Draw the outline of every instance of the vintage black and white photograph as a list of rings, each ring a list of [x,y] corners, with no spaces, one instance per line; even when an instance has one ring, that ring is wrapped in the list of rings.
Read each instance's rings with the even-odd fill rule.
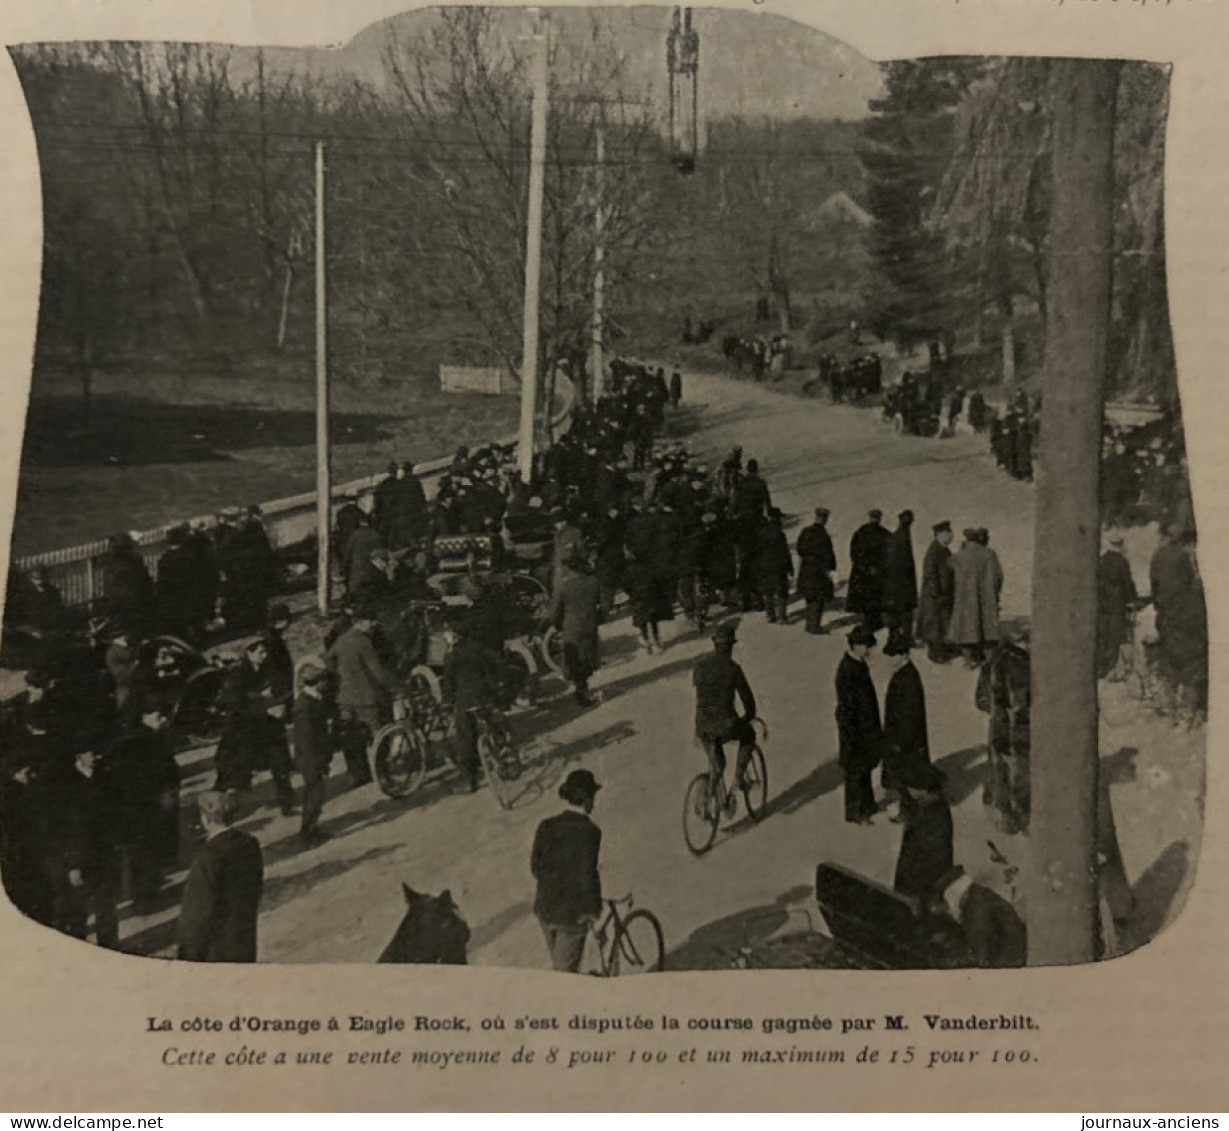
[[[0,646],[0,875],[22,915],[92,946],[186,962],[470,964],[617,977],[688,970],[985,968],[1098,963],[1146,946],[1182,914],[1203,835],[1209,640],[1168,299],[1164,187],[1171,68],[1156,61],[963,55],[874,61],[822,31],[766,11],[651,7],[437,7],[402,13],[333,48],[78,40],[10,46],[37,151],[43,196],[41,287]]]

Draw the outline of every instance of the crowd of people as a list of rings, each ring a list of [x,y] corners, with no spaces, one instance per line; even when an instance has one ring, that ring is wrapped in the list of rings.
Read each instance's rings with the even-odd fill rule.
[[[560,630],[565,671],[580,706],[594,702],[589,682],[600,662],[598,633],[623,594],[642,647],[649,654],[665,647],[660,625],[681,616],[703,629],[712,615],[762,613],[769,624],[787,625],[791,596],[802,599],[804,632],[824,635],[841,571],[827,507],[818,507],[790,547],[783,514],[756,459],[737,447],[712,464],[666,436],[669,409],[682,401],[682,376],[619,358],[605,396],[574,411],[570,427],[522,481],[508,445],[460,448],[429,498],[411,463],[392,463],[366,508],[348,497],[338,512],[332,548],[344,599],[319,656],[297,666],[286,641],[290,611],[277,602],[278,560],[257,508],[220,512],[212,529],[176,527],[152,574],[132,537],[114,538],[104,568],[103,600],[82,636],[45,570],[10,580],[7,619],[40,643],[25,693],[4,712],[0,856],[6,889],[27,915],[72,934],[117,947],[121,898],[142,914],[166,898],[164,878],[179,866],[179,773],[171,724],[184,672],[165,635],[201,644],[222,626],[246,639],[220,686],[216,779],[199,804],[207,845],[193,860],[180,915],[180,955],[253,961],[261,871],[259,845],[232,825],[256,774],[268,772],[280,812],[299,815],[303,850],[323,844],[324,781],[339,750],[354,788],[371,782],[370,740],[389,720],[412,665],[427,662],[430,642],[414,607],[439,599],[437,574],[449,553],[463,561],[463,600],[451,602],[441,680],[450,704],[461,788],[479,789],[481,774],[472,709],[506,698],[498,655],[513,629],[489,578],[514,565],[539,577],[550,590],[543,623]],[[989,718],[990,769],[983,797],[1006,833],[1028,829],[1028,650],[998,616],[1004,572],[985,528],[965,528],[957,551],[951,521],[934,523],[918,574],[911,509],[901,510],[891,531],[875,508],[850,539],[844,612],[855,617],[836,676],[838,740],[848,822],[869,825],[879,813],[872,772],[905,830],[895,879],[898,892],[940,908],[968,891],[952,860],[953,828],[940,771],[930,763],[923,682],[910,654],[920,646],[935,665],[960,660],[976,677],[973,701]],[[1206,701],[1206,623],[1187,521],[1172,522],[1150,570],[1161,651],[1173,676]],[[746,768],[756,707],[748,678],[731,658],[737,631],[727,616],[715,626],[714,653],[695,666],[696,726],[715,776],[727,771],[720,744],[737,742],[736,783]],[[541,884],[538,909],[553,964],[575,970],[578,932],[601,902],[588,872],[576,922],[559,920],[557,891],[575,850],[595,869],[600,839],[576,816],[539,831],[531,869]],[[1099,675],[1110,678],[1138,602],[1121,543],[1112,541],[1101,562]],[[1030,464],[1036,417],[1024,401],[997,430],[996,455],[1015,474]],[[882,713],[866,657],[883,631],[893,670]],[[573,774],[564,800],[588,822],[598,786]],[[951,417],[972,407],[962,394]]]

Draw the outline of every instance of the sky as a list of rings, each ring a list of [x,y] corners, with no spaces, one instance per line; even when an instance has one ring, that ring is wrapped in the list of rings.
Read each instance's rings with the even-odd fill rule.
[[[791,119],[803,117],[855,120],[866,116],[868,99],[878,96],[881,84],[879,68],[843,43],[809,27],[770,13],[693,8],[693,25],[700,38],[699,96],[701,120],[728,117]],[[664,114],[667,84],[665,43],[672,13],[669,7],[614,7],[595,9],[561,8],[551,9],[551,35],[566,45],[576,46],[588,40],[594,19],[627,56],[628,64],[624,95],[646,101]],[[370,26],[345,45],[334,49],[277,49],[266,53],[267,63],[277,70],[303,70],[328,76],[354,76],[379,87],[383,81],[383,57],[393,38],[409,42],[424,34],[439,17],[430,9],[408,13]],[[530,16],[525,9],[500,9],[494,14],[501,32],[513,46],[530,30]]]

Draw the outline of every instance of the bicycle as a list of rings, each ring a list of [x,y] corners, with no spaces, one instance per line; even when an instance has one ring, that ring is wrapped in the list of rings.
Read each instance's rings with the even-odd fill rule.
[[[631,909],[633,897],[630,893],[620,898],[605,900],[607,911],[603,919],[591,928],[596,943],[600,968],[589,972],[596,976],[605,977],[659,972],[665,969],[664,936],[660,923],[653,913],[645,909]],[[626,904],[630,913],[621,917],[618,908]]]
[[[468,713],[474,720],[477,730],[477,748],[479,757],[489,783],[500,807],[506,810],[510,809],[515,799],[511,791],[511,784],[521,776],[523,769],[519,749],[513,740],[503,714],[494,707],[478,706],[469,709]]]
[[[768,771],[761,743],[767,741],[767,726],[761,719],[754,719],[751,724],[759,731],[760,739],[753,747],[738,791],[727,789],[724,773],[716,778],[709,772],[698,774],[690,783],[685,794],[683,818],[684,836],[690,851],[697,856],[705,854],[713,845],[723,817],[732,821],[738,810],[738,792],[742,793],[748,815],[756,822],[762,820],[766,807],[768,788]]]

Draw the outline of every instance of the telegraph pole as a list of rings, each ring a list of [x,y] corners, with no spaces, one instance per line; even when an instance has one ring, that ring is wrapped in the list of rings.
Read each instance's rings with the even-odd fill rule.
[[[526,253],[520,419],[518,453],[518,471],[527,484],[532,477],[535,442],[535,416],[538,379],[540,279],[548,98],[547,73],[547,41],[545,17],[539,14],[539,28],[534,37],[536,44],[532,112],[531,153]]]
[[[604,315],[604,200],[605,122],[599,119],[596,132],[595,213],[594,277],[593,282],[592,345],[590,367],[592,374],[592,399],[595,404],[604,393],[604,364],[603,341]]]
[[[1096,826],[1099,751],[1097,681],[1095,668],[1097,577],[1100,531],[1098,485],[1111,302],[1114,222],[1114,143],[1116,96],[1121,63],[1109,60],[1059,60],[1055,62],[1053,193],[1048,274],[1050,279],[1037,484],[1032,628],[1031,797],[1032,858],[1028,872],[1028,960],[1030,965],[1076,964],[1093,960],[1097,953],[1098,896]]]
[[[316,415],[317,478],[316,482],[318,553],[318,609],[324,616],[329,612],[331,566],[330,557],[331,507],[330,430],[330,402],[327,345],[327,293],[325,203],[325,144],[317,141],[315,153],[315,261],[316,365],[317,406]]]

